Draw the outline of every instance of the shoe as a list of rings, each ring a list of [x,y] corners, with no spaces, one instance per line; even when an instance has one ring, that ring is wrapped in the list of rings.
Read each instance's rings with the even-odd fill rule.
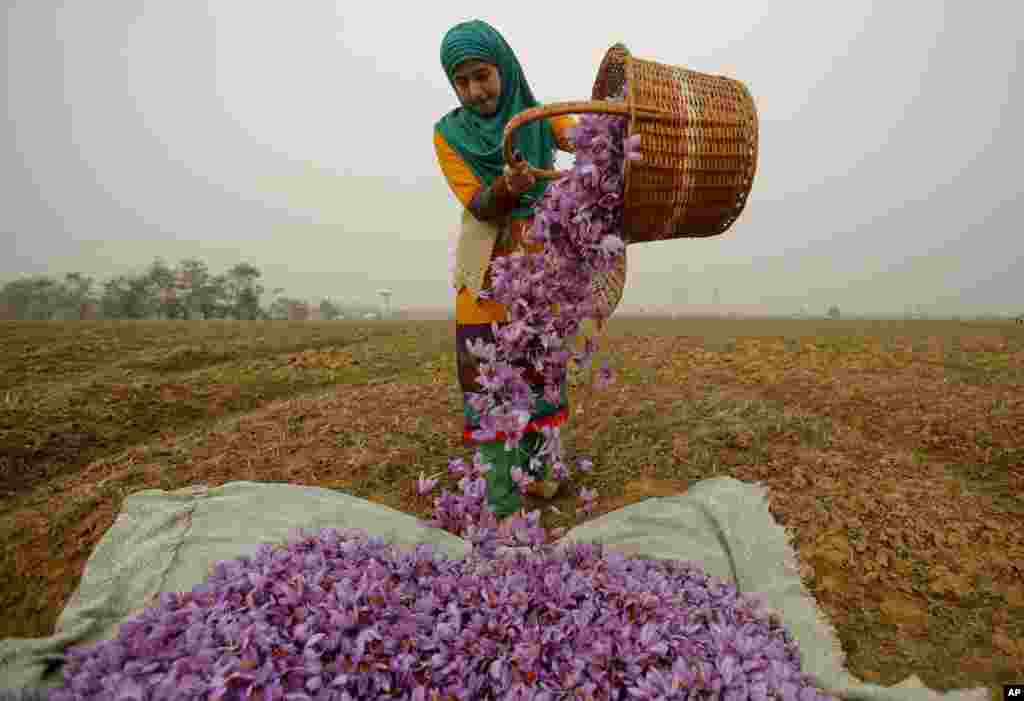
[[[527,494],[549,500],[553,498],[557,493],[560,487],[560,483],[553,480],[546,480],[544,481],[535,481],[529,484],[526,489]]]

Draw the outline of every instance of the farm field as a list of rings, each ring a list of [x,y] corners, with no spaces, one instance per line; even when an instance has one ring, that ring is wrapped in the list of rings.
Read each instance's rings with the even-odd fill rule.
[[[575,493],[583,486],[599,491],[592,518],[645,498],[679,493],[693,483],[719,474],[766,484],[773,494],[772,515],[790,530],[805,582],[836,627],[854,675],[888,685],[914,674],[938,689],[1019,682],[1024,678],[1024,327],[1008,322],[763,320],[623,318],[613,320],[601,349],[619,377],[607,391],[574,386],[566,452],[595,462],[592,474],[577,474],[542,520],[546,528],[577,525]],[[415,495],[415,477],[444,471],[450,458],[473,456],[461,443],[461,405],[455,384],[452,321],[354,322],[0,322],[0,611],[0,638],[50,635],[92,549],[115,518],[126,493],[243,480],[290,482],[337,489],[420,516],[430,514],[431,500]],[[440,486],[456,489],[446,472]]]

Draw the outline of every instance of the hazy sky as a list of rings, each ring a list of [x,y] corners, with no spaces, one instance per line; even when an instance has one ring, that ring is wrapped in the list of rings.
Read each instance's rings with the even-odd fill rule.
[[[381,286],[395,290],[394,306],[449,306],[448,243],[459,221],[459,206],[439,172],[431,140],[434,122],[458,103],[439,64],[439,44],[447,28],[460,21],[481,17],[499,29],[517,53],[537,98],[547,102],[587,98],[606,48],[621,40],[639,57],[737,78],[749,85],[759,109],[762,149],[751,198],[741,219],[723,237],[631,245],[625,305],[671,301],[673,288],[685,289],[690,303],[707,304],[718,286],[723,304],[761,304],[780,311],[836,304],[849,311],[902,311],[905,304],[936,304],[954,311],[1024,309],[1024,206],[1021,202],[1023,3],[988,0],[973,2],[774,2],[767,0],[602,5],[637,8],[631,15],[568,2],[422,3],[225,0],[7,1],[3,3],[6,122],[0,129],[0,281],[26,274],[80,271],[102,278],[143,269],[157,254],[173,262],[196,255],[218,272],[243,259],[264,270],[264,283],[298,297],[371,300]]]

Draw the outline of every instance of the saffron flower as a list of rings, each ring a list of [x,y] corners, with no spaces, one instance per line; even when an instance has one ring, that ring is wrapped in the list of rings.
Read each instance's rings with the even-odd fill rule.
[[[425,478],[423,472],[421,471],[417,486],[417,491],[420,496],[423,496],[431,492],[436,486],[439,480],[436,478]]]

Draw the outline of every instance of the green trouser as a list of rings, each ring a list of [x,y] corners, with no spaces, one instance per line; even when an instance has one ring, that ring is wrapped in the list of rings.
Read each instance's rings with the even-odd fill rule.
[[[511,473],[513,468],[518,467],[535,480],[542,481],[548,478],[549,465],[547,460],[543,460],[539,475],[530,470],[530,460],[537,455],[544,442],[543,434],[533,431],[526,434],[518,447],[506,452],[504,439],[481,444],[479,448],[484,462],[492,466],[485,475],[487,486],[487,504],[500,520],[518,511],[522,506],[522,498],[517,484],[512,480]],[[556,406],[543,399],[539,400],[535,408],[534,419],[552,415],[568,402],[568,392],[567,383],[563,383],[561,393],[561,405]],[[466,417],[477,426],[476,414],[467,404],[466,409]]]
[[[543,436],[535,431],[526,434],[518,447],[507,452],[504,439],[480,445],[483,461],[491,466],[485,476],[487,484],[487,499],[488,505],[498,519],[502,519],[518,511],[522,506],[522,500],[518,485],[512,480],[511,473],[513,468],[518,467],[528,474],[530,459],[535,456],[542,444]],[[545,464],[540,476],[530,475],[537,479],[545,479],[547,470]]]

